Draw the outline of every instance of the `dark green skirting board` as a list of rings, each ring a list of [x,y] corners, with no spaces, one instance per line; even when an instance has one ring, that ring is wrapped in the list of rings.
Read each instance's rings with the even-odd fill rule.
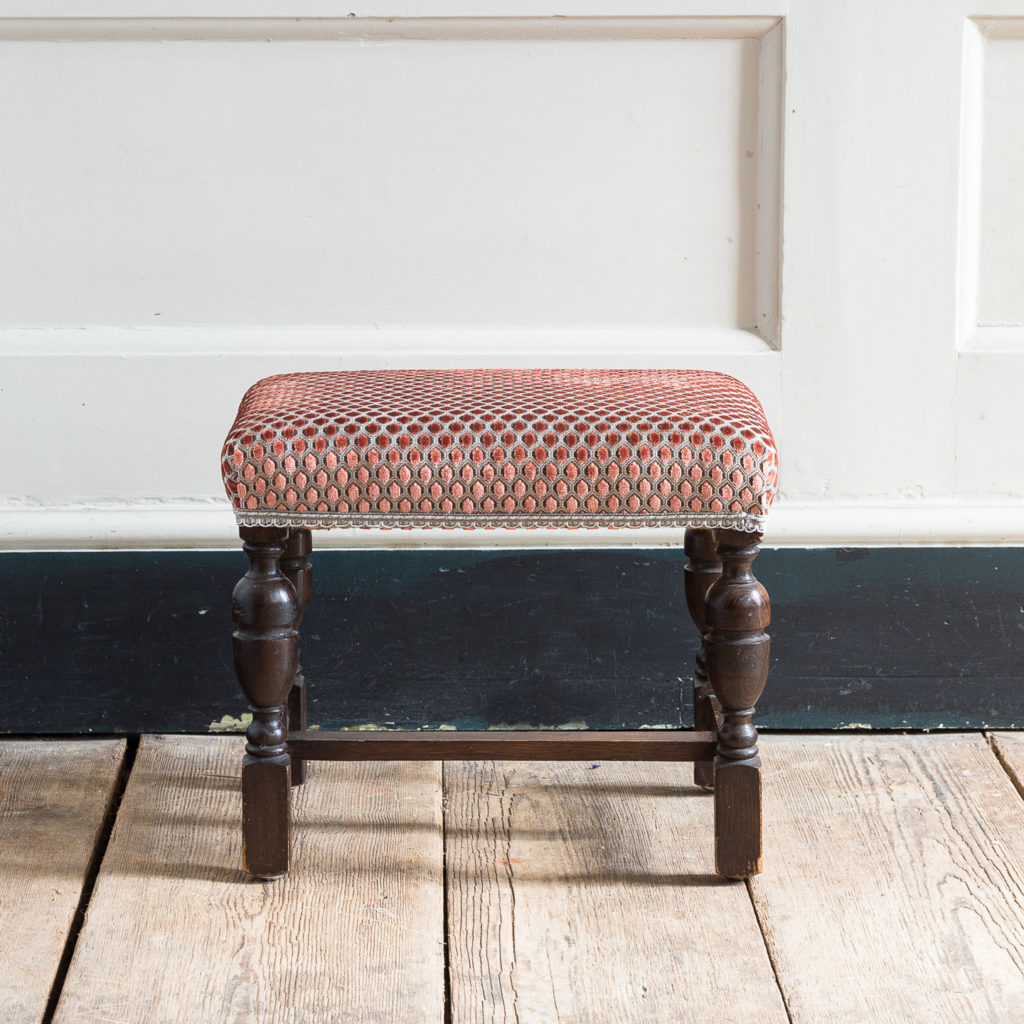
[[[371,724],[396,728],[582,726],[600,728],[689,725],[690,675],[696,640],[682,597],[682,550],[582,550],[564,551],[314,551],[314,598],[303,629],[303,663],[311,688],[311,721],[327,729]],[[761,727],[788,728],[1024,728],[1024,549],[1020,548],[765,549],[755,565],[773,600],[773,667],[757,716]],[[0,675],[4,696],[0,733],[206,732],[216,721],[239,719],[246,707],[235,685],[231,663],[230,592],[247,563],[240,551],[0,553]]]

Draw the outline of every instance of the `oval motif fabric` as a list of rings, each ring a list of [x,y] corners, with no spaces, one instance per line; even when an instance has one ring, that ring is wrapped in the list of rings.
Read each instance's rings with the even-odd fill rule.
[[[696,526],[761,531],[777,485],[777,450],[759,401],[744,384],[725,374],[697,370],[587,369],[436,369],[292,373],[262,379],[246,392],[222,450],[222,476],[240,526],[451,528]]]

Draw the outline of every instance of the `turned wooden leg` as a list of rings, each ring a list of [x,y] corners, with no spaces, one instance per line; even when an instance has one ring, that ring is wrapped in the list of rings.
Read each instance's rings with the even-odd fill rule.
[[[297,609],[294,629],[298,632],[311,597],[312,589],[312,569],[307,560],[312,548],[310,529],[295,529],[290,532],[281,563],[281,569],[295,590]],[[287,700],[286,731],[305,730],[307,726],[307,709],[305,680],[301,665],[299,663]],[[291,757],[291,784],[296,787],[306,780],[306,763],[304,759]]]
[[[706,616],[706,597],[709,587],[720,577],[722,570],[712,529],[686,529],[684,549],[689,561],[684,570],[686,602],[691,616],[701,638],[701,644],[696,656],[694,676],[694,729],[702,731],[717,731],[720,714],[707,674],[704,637],[707,631]],[[714,771],[713,761],[694,762],[694,783],[706,789],[713,789]]]
[[[764,631],[770,620],[769,596],[753,575],[751,566],[759,550],[761,534],[719,529],[716,533],[718,555],[722,563],[722,576],[710,587],[706,599],[706,664],[711,685],[721,705],[723,719],[719,728],[717,750],[714,766],[716,871],[726,878],[745,878],[760,872],[762,865],[761,840],[761,766],[757,746],[757,733],[752,721],[755,705],[763,690],[769,668],[769,639]]]
[[[297,634],[293,626],[298,612],[294,587],[280,570],[280,559],[285,550],[287,530],[278,528],[242,527],[239,532],[251,567],[233,591],[234,639],[234,665],[241,688],[249,702],[254,717],[247,730],[242,773],[243,823],[243,866],[249,873],[262,878],[277,878],[288,872],[290,839],[290,761],[286,744],[285,703],[297,672]]]

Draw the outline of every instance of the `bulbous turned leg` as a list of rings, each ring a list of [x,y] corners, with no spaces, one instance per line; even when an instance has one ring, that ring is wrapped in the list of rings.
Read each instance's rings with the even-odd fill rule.
[[[294,629],[298,632],[311,597],[312,589],[312,569],[307,560],[312,549],[310,529],[295,529],[290,532],[281,562],[281,570],[295,590],[297,609]],[[305,730],[307,726],[307,698],[304,674],[299,663],[287,700],[286,727],[288,731]],[[291,757],[291,785],[296,786],[306,782],[306,760]]]
[[[237,628],[234,634],[234,661],[237,678],[251,708],[253,719],[246,732],[246,749],[242,772],[243,821],[243,866],[249,873],[262,878],[277,878],[288,872],[290,840],[290,761],[286,744],[285,705],[298,665],[296,630],[297,602],[293,586],[280,570],[280,560],[285,548],[288,530],[276,528],[242,527],[239,532],[251,567],[233,591],[233,615]]]
[[[686,529],[684,549],[689,561],[684,570],[686,602],[691,616],[701,638],[701,645],[697,652],[694,676],[694,726],[696,730],[714,732],[718,729],[719,714],[717,703],[707,675],[704,637],[707,631],[706,616],[706,596],[709,588],[720,576],[722,570],[712,529]],[[694,762],[694,783],[706,789],[713,789],[714,771],[713,761]]]
[[[720,529],[716,530],[717,550],[722,562],[722,576],[708,590],[706,602],[707,627],[706,656],[708,676],[723,711],[714,766],[716,871],[726,878],[746,878],[761,872],[761,765],[757,747],[757,733],[752,721],[755,705],[763,690],[769,669],[769,639],[764,631],[770,620],[769,596],[752,574],[752,564],[759,551],[761,534]]]

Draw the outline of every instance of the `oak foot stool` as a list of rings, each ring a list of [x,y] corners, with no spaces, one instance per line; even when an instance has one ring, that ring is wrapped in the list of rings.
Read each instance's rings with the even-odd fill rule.
[[[251,875],[274,879],[289,871],[290,788],[305,780],[305,761],[313,759],[522,759],[694,761],[696,783],[714,790],[716,871],[727,878],[747,878],[761,870],[761,779],[753,711],[767,678],[769,599],[751,571],[777,480],[775,444],[758,400],[743,384],[721,373],[681,370],[499,370],[352,371],[284,374],[259,381],[245,394],[222,451],[222,471],[251,567],[234,590],[234,657],[237,676],[252,711],[242,769],[244,866]],[[695,668],[695,731],[385,732],[328,733],[306,730],[305,682],[299,665],[298,629],[311,596],[311,529],[343,528],[642,527],[685,529],[687,606],[703,639]]]

